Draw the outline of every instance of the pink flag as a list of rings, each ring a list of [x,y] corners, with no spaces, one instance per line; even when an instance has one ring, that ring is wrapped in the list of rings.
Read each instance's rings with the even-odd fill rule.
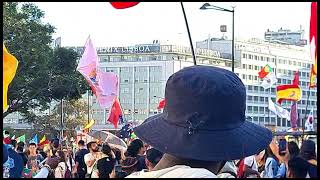
[[[298,117],[297,104],[298,103],[294,102],[291,107],[290,117],[291,125],[292,128],[296,128],[297,127]]]
[[[107,72],[103,72],[99,70],[98,65],[98,56],[95,48],[92,43],[91,39],[89,38],[85,46],[85,49],[83,54],[78,65],[77,70],[84,76],[96,97],[99,103],[102,108],[110,108],[112,105],[114,98],[117,97],[118,91],[118,78],[116,74]]]

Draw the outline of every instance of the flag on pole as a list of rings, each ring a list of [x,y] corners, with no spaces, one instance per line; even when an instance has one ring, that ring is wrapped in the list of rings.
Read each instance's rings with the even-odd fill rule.
[[[299,85],[299,71],[296,71],[293,81],[293,83],[291,84],[295,85]]]
[[[14,56],[9,53],[4,44],[3,45],[3,112],[7,110],[8,109],[8,105],[7,98],[8,90],[9,86],[13,79],[16,73],[18,65],[18,61],[17,60]]]
[[[156,108],[159,109],[163,109],[165,106],[165,99],[162,99],[159,103],[158,107]]]
[[[310,78],[309,87],[312,88],[316,87],[316,75],[313,63],[311,67]]]
[[[278,116],[282,118],[287,118],[285,119],[290,120],[290,115],[289,111],[288,111],[280,106],[277,105],[273,103],[273,102],[269,96],[268,102],[269,100],[268,106],[269,110],[276,114]]]
[[[297,128],[298,117],[297,104],[298,103],[294,102],[291,107],[290,117],[291,125],[292,128]]]
[[[317,2],[311,2],[311,8],[310,25],[309,38],[311,54],[311,57],[314,62],[314,71],[316,75],[317,73],[317,28],[318,24],[317,19]]]
[[[108,116],[108,121],[112,123],[116,129],[117,129],[120,117],[121,115],[122,117],[122,113],[119,101],[118,102],[118,98],[115,98],[112,108],[110,109],[109,118]]]
[[[300,87],[297,85],[280,85],[276,87],[276,94],[277,98],[276,98],[278,103],[281,104],[283,100],[298,101],[300,100],[302,96],[302,92]]]
[[[113,101],[116,97],[118,93],[119,86],[118,82],[118,78],[116,74],[108,72],[103,72],[98,69],[98,57],[97,52],[90,38],[91,37],[89,37],[86,43],[84,52],[79,62],[77,69],[80,73],[84,76],[96,97],[101,107],[105,109],[106,108],[110,108],[112,105]]]
[[[273,69],[267,64],[266,66],[262,68],[260,72],[258,74],[261,79],[265,78],[269,73],[273,71]]]
[[[44,135],[42,139],[40,141],[38,145],[38,146],[42,146],[48,144],[49,144],[49,140],[45,138],[47,137]]]
[[[25,144],[26,137],[25,139],[25,134],[17,138],[17,143],[20,142],[24,142]]]
[[[37,133],[29,142],[29,143],[33,143],[38,144],[38,138]]]
[[[273,84],[275,84],[277,81],[277,79],[274,72],[272,72],[268,74],[263,80],[261,84],[261,86],[265,89],[271,88]]]
[[[132,7],[137,5],[139,2],[110,2],[110,3],[114,8],[119,9],[124,9]]]
[[[305,131],[314,131],[313,120],[314,119],[313,114],[313,108],[312,108],[305,123]]]

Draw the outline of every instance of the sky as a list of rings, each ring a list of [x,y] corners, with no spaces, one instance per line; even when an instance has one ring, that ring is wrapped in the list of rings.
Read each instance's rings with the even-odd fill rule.
[[[190,45],[181,7],[180,2],[142,2],[131,8],[119,10],[113,8],[109,2],[38,2],[34,3],[46,14],[44,20],[57,28],[53,38],[62,37],[62,46],[83,46],[89,35],[96,47],[117,46],[128,46],[138,44],[152,43],[153,40],[169,41],[178,44]],[[265,30],[277,31],[281,28],[294,31],[299,30],[301,25],[305,32],[305,39],[308,39],[310,14],[310,2],[209,2],[210,4],[222,7],[231,10],[231,6],[235,6],[235,39],[263,38]],[[205,3],[201,2],[183,2],[186,13],[193,42],[200,41],[209,37],[222,37],[220,30],[220,25],[227,25],[227,31],[224,35],[231,39],[232,27],[232,13],[213,10],[202,10],[198,9]]]

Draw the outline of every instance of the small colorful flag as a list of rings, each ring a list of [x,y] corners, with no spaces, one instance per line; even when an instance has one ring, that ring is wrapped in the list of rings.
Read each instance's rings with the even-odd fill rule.
[[[302,96],[302,92],[300,87],[297,85],[280,85],[276,87],[276,94],[277,98],[276,98],[278,103],[281,104],[283,100],[298,101],[300,100]]]
[[[162,99],[159,103],[158,107],[156,108],[159,109],[163,109],[165,106],[165,99]]]
[[[132,7],[137,5],[139,2],[110,2],[110,3],[114,8],[119,9],[124,9]]]
[[[25,144],[26,139],[25,134],[17,138],[17,143],[20,142],[24,142]]]
[[[285,119],[290,120],[290,113],[285,109],[280,106],[277,105],[273,103],[273,102],[269,96],[268,102],[269,100],[269,104],[268,106],[269,110],[276,114],[278,116],[282,118],[287,118]]]
[[[114,101],[112,108],[110,109],[109,118],[108,116],[108,121],[112,123],[116,129],[117,129],[120,117],[121,115],[122,117],[122,113],[121,109],[120,104],[117,98]]]
[[[33,143],[38,144],[38,138],[37,133],[29,142],[29,143]]]
[[[313,63],[311,67],[310,78],[309,87],[312,88],[316,87],[316,75]]]
[[[298,103],[294,102],[291,107],[290,115],[291,127],[294,128],[292,129],[297,128],[298,117],[297,104]]]
[[[312,108],[305,123],[305,131],[314,131],[313,120],[314,119],[313,114],[313,108]]]
[[[261,79],[265,78],[269,73],[273,71],[273,69],[267,64],[266,66],[262,68],[260,72],[258,74]]]
[[[8,108],[7,95],[9,86],[13,79],[16,73],[18,65],[18,61],[17,60],[14,56],[9,53],[4,44],[3,45],[3,111],[6,111]]]
[[[11,140],[15,140],[15,134],[11,139]]]
[[[41,146],[46,145],[50,143],[48,139],[47,140],[45,134],[42,139],[40,141],[38,145],[39,146]]]
[[[299,85],[299,71],[296,71],[293,81],[293,83],[291,84],[295,85]]]
[[[271,88],[273,84],[275,84],[277,81],[277,79],[274,73],[275,72],[272,72],[268,74],[263,80],[261,84],[261,86],[265,89]]]

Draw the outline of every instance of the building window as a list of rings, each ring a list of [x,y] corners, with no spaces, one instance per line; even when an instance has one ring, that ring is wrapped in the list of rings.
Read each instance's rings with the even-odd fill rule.
[[[243,74],[242,75],[242,79],[245,79],[245,76],[247,75]]]
[[[252,55],[250,53],[249,55],[249,59],[252,59]]]
[[[252,96],[248,96],[248,100],[251,101],[252,101]]]
[[[249,80],[252,80],[252,75],[249,75]]]
[[[262,91],[263,93],[264,89],[263,87],[262,87],[260,87],[260,91]]]
[[[242,67],[244,69],[246,69],[246,64],[243,64]]]
[[[306,73],[304,72],[302,72],[302,77],[306,77]]]
[[[258,70],[258,66],[254,66],[254,70]]]
[[[258,59],[257,55],[254,55],[254,60],[258,60]]]
[[[244,53],[243,56],[243,58],[247,58],[247,54]]]
[[[249,65],[249,69],[251,70],[252,69],[252,65]]]
[[[254,91],[258,91],[258,86],[254,86]]]
[[[264,97],[260,97],[260,102],[263,103],[264,103]]]
[[[260,56],[260,60],[263,61],[264,60],[263,56]]]
[[[258,76],[254,76],[255,81],[258,81]]]
[[[254,113],[258,113],[258,107],[256,106],[253,107]]]
[[[264,107],[259,107],[259,111],[260,113],[264,113]]]
[[[250,85],[248,85],[248,90],[252,90],[252,86]]]
[[[254,102],[258,102],[258,96],[254,96]]]

